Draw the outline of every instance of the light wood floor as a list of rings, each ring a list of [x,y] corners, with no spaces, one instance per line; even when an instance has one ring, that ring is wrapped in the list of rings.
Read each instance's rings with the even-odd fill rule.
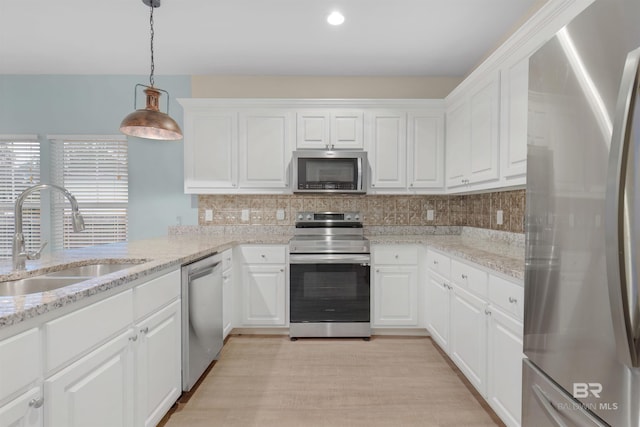
[[[160,425],[168,427],[185,426],[263,426],[294,427],[337,426],[492,426],[501,425],[497,417],[462,378],[462,374],[446,359],[429,338],[417,337],[374,337],[368,342],[358,339],[301,339],[293,343],[285,336],[268,337],[232,336],[224,346],[220,358],[193,392],[184,397]]]

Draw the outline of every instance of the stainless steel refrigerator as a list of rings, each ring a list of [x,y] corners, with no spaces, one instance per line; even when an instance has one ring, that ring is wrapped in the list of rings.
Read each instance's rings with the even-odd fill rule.
[[[596,0],[535,53],[530,59],[529,78],[528,163],[527,173],[524,350],[522,423],[526,427],[608,425],[617,427],[640,426],[640,291],[640,153],[640,106],[638,102],[640,47],[640,0]]]

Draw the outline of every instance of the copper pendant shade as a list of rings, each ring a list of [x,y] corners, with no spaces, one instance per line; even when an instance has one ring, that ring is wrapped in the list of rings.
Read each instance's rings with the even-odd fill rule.
[[[137,90],[138,86],[143,86],[146,97],[146,107],[143,109],[138,109],[125,117],[120,125],[120,131],[127,135],[143,138],[157,140],[178,140],[183,138],[182,131],[176,121],[168,115],[168,107],[169,95],[167,91],[154,87],[153,72],[154,74],[153,45],[153,39],[154,35],[153,24],[153,9],[160,6],[160,0],[142,0],[151,10],[151,16],[150,20],[151,28],[151,64],[150,85],[148,86],[139,84],[134,87],[134,108],[136,108],[137,100]],[[167,113],[160,112],[160,98],[163,91],[167,96]]]

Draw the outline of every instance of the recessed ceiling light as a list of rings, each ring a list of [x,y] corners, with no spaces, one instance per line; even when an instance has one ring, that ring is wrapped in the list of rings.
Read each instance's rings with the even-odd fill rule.
[[[337,26],[343,24],[345,20],[345,17],[339,12],[337,11],[333,11],[327,18],[327,22],[331,25]]]

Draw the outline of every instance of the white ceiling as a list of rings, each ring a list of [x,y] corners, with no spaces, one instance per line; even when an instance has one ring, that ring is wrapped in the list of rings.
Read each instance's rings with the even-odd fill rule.
[[[162,6],[154,11],[156,74],[309,75],[429,76],[463,76],[503,39],[542,0],[162,0]],[[0,0],[0,74],[148,74],[150,61],[149,44],[149,9],[139,0]],[[342,27],[330,27],[325,18],[335,8],[347,17]]]

